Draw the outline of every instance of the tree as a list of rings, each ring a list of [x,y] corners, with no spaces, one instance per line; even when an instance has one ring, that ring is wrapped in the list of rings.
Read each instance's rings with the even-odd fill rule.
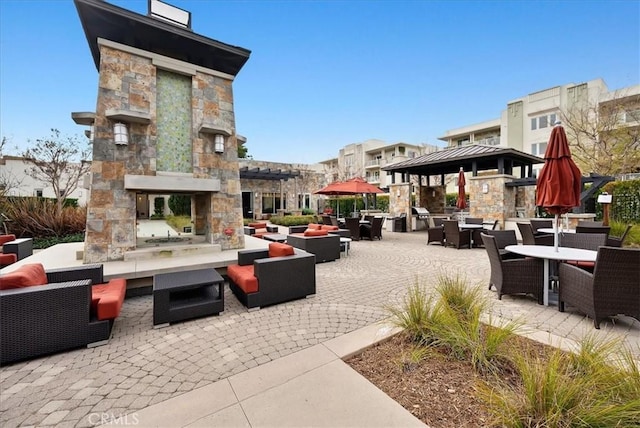
[[[65,197],[77,189],[80,181],[90,168],[90,164],[86,161],[90,153],[89,147],[83,148],[78,137],[61,137],[58,129],[51,129],[52,134],[49,138],[36,140],[23,154],[25,161],[31,164],[31,168],[25,171],[30,177],[52,186],[56,199],[57,213],[62,212]]]
[[[614,92],[613,96],[604,102],[600,100],[577,103],[565,111],[560,112],[562,119],[572,151],[572,156],[583,172],[592,172],[604,175],[615,175],[623,173],[640,172],[640,95],[627,95]]]

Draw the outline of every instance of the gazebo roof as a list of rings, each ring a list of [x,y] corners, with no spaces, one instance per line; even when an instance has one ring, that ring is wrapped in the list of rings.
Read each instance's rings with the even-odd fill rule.
[[[248,166],[244,166],[239,168],[239,174],[241,179],[249,179],[272,180],[287,180],[290,178],[296,177],[301,175],[299,170],[286,170],[270,168],[258,168],[260,167],[249,168]]]
[[[246,49],[226,44],[195,33],[188,28],[183,28],[155,18],[139,14],[108,3],[101,0],[74,0],[96,67],[99,68],[100,60],[100,53],[98,43],[98,38],[104,39],[161,55],[236,76],[249,57],[250,51]]]
[[[530,166],[534,164],[543,163],[545,159],[511,148],[481,145],[468,145],[462,147],[447,149],[426,154],[422,156],[385,166],[382,170],[393,172],[427,176],[458,173],[461,167],[466,171],[497,170],[502,173],[514,167]]]

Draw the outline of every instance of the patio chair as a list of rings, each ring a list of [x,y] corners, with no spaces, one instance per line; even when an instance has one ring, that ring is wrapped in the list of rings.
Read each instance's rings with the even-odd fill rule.
[[[445,242],[445,246],[448,246],[452,245],[459,249],[464,246],[471,248],[471,230],[460,230],[457,220],[445,220],[444,223]]]
[[[595,328],[599,329],[600,322],[605,318],[621,314],[630,316],[640,321],[640,289],[639,285],[640,271],[640,249],[605,247],[599,247],[594,272],[591,273],[572,265],[561,263],[559,269],[560,286],[559,293],[559,311],[564,312],[566,306],[573,307],[593,319]]]
[[[483,218],[467,217],[464,220],[466,224],[483,224]]]
[[[595,227],[604,226],[603,221],[593,221],[581,220],[583,221],[578,221],[577,226],[590,227]]]
[[[360,234],[361,238],[367,238],[371,240],[375,238],[381,240],[382,238],[381,229],[382,231],[382,224],[384,219],[381,217],[374,217],[370,224],[364,224],[360,225]]]
[[[444,223],[445,219],[436,217],[437,218],[433,218],[433,222],[434,226],[427,229],[428,234],[427,245],[431,242],[438,242],[442,245],[445,246]]]
[[[491,273],[489,284],[489,290],[493,286],[497,289],[499,301],[503,295],[524,294],[530,294],[537,298],[538,304],[543,304],[543,299],[544,263],[541,259],[531,258],[504,260],[500,255],[495,237],[482,232],[481,236],[490,261]]]
[[[604,234],[608,235],[610,231],[610,226],[586,226],[578,225],[576,228],[576,234]]]
[[[607,238],[607,234],[577,233],[560,234],[560,245],[564,247],[574,248],[597,251],[599,247],[606,245]],[[595,264],[594,262],[584,261],[566,261],[566,262],[591,272],[593,272]]]
[[[322,215],[322,223],[326,225],[333,225],[332,221],[331,220],[331,216],[329,215]]]
[[[227,266],[227,273],[229,280],[229,287],[241,303],[249,309],[259,308],[309,296],[316,293],[315,255],[295,248],[290,245],[281,243],[270,243],[268,249],[262,249],[238,251],[238,264]],[[334,236],[338,241],[340,237]]]
[[[104,344],[109,339],[114,322],[120,312],[126,292],[126,279],[117,277],[104,284],[102,264],[97,264],[45,271],[42,265],[38,263],[24,264],[11,272],[1,274],[0,280],[0,363],[13,362],[85,346],[94,346]]]
[[[360,240],[360,227],[359,218],[355,217],[350,217],[352,218],[345,218],[345,224],[346,228],[350,231],[351,236],[351,239],[356,241]]]
[[[622,247],[625,239],[630,231],[634,225],[628,224],[624,232],[620,237],[613,236],[609,236],[608,235],[606,244],[607,246],[616,247]]]
[[[532,226],[528,223],[516,223],[522,237],[523,245],[541,245],[554,246],[554,236],[550,234],[545,234],[537,236],[534,235]]]
[[[531,219],[530,222],[531,225],[533,230],[534,236],[546,235],[549,233],[539,232],[539,229],[546,228],[552,228],[553,226],[553,220],[549,219]]]
[[[500,255],[503,260],[516,259],[520,259],[526,257],[521,255],[510,252],[505,250],[505,247],[509,245],[516,245],[518,244],[516,235],[515,230],[487,230],[480,232],[493,237],[494,237]],[[480,240],[482,240],[480,235]]]
[[[498,221],[499,220],[495,220],[491,225],[491,228],[484,227],[485,223],[486,224],[483,220],[481,223],[475,223],[478,224],[483,224],[483,228],[481,229],[473,229],[472,232],[472,236],[473,246],[477,248],[479,247],[483,247],[483,243],[480,234],[488,231],[493,230],[497,227]]]

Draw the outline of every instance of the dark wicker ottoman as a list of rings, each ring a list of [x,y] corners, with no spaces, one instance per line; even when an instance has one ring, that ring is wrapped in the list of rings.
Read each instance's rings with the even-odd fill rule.
[[[153,323],[156,328],[168,326],[172,322],[180,321],[210,315],[217,315],[224,310],[224,280],[214,268],[194,270],[153,275]]]

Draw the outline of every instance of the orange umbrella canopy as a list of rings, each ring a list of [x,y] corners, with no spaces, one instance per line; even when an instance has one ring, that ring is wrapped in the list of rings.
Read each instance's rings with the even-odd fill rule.
[[[335,182],[330,184],[324,188],[315,192],[316,194],[333,195],[352,195],[359,194],[384,193],[384,191],[377,187],[369,183],[361,177],[357,177],[343,182]]]
[[[537,180],[537,185],[536,205],[543,207],[549,214],[563,214],[569,212],[572,208],[580,205],[581,183],[581,172],[572,159],[565,131],[561,125],[556,125],[552,131],[544,157],[545,161]]]
[[[458,180],[458,195],[456,203],[456,207],[460,209],[465,209],[467,205],[466,204],[466,199],[465,188],[466,182],[463,168],[460,168]]]

